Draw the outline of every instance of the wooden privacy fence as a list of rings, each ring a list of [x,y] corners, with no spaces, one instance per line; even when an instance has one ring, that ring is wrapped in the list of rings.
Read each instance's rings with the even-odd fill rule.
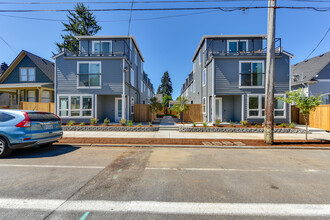
[[[148,104],[135,104],[134,119],[135,122],[149,122],[153,121],[156,117],[156,115],[152,113],[151,113],[150,109],[150,105]]]
[[[315,111],[311,112],[309,119],[309,124],[311,127],[323,129],[329,131],[330,131],[330,105],[321,105],[317,107]]]
[[[183,118],[184,122],[203,122],[203,115],[202,108],[202,104],[188,104],[189,108],[190,109],[183,114]]]
[[[55,113],[55,104],[53,103],[49,103],[31,102],[20,102],[20,109],[25,110],[30,110],[39,111],[50,112]]]
[[[299,124],[304,124],[306,123],[303,115],[300,113],[299,108],[298,108],[295,106],[291,106],[291,121],[296,123]]]

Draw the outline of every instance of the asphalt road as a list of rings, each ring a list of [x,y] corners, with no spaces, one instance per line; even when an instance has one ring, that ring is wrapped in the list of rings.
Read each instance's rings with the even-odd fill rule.
[[[16,151],[11,157],[0,160],[0,219],[148,219],[330,219],[330,151],[322,150],[283,150],[227,149],[129,148],[89,147],[77,147],[59,145],[46,148],[28,149]]]

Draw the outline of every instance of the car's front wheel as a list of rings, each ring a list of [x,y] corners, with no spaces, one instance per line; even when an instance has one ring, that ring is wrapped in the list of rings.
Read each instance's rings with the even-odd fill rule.
[[[0,137],[0,158],[3,158],[9,155],[10,153],[11,155],[12,150],[9,148],[8,143],[4,138]]]

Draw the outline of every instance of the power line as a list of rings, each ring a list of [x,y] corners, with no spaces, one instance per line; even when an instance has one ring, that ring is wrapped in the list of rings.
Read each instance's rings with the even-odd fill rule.
[[[201,14],[216,12],[219,12],[219,10],[211,10],[207,11],[197,12],[185,14],[172,15],[155,17],[147,18],[140,18],[132,19],[132,21],[141,21],[156,20],[170,18],[180,17],[196,15]],[[67,20],[56,19],[44,18],[40,18],[21,16],[16,16],[12,15],[0,14],[0,16],[6,17],[10,17],[22,19],[29,19],[34,20],[49,21],[62,22],[66,22]],[[98,22],[120,22],[125,22],[128,20],[126,19],[122,19],[120,20],[99,20]]]
[[[176,3],[209,3],[230,2],[238,2],[251,1],[249,0],[176,0],[172,1],[166,0],[157,0],[153,1],[136,1],[133,3],[138,4],[157,4],[162,3],[166,4],[171,3],[169,4]],[[16,4],[14,5],[21,4],[45,5],[48,4],[74,4],[77,2],[0,2],[0,4]],[[99,2],[91,1],[83,1],[80,3],[89,4],[121,4],[130,3],[130,4],[134,1],[106,1],[102,2],[98,1]],[[309,2],[314,2],[325,3],[330,2],[330,0],[282,0],[283,2],[288,1]],[[268,0],[254,0],[257,1],[261,1],[265,2]]]
[[[128,25],[128,37],[130,33],[130,27],[132,16],[132,14],[133,10],[132,12],[134,1],[135,0],[132,0],[130,14]]]
[[[223,11],[235,11],[239,10],[258,9],[267,9],[270,7],[266,6],[259,6],[249,7],[241,6],[239,7],[203,7],[177,8],[172,7],[172,8],[126,8],[96,9],[87,9],[86,11],[96,12],[119,11],[170,11],[174,11],[205,10],[210,10],[215,9]],[[26,9],[18,10],[14,9],[10,9],[8,10],[0,10],[0,13],[7,12],[23,13],[32,12],[64,12],[73,11],[75,10],[67,9]],[[313,10],[321,12],[328,11],[330,10],[330,7],[322,7],[300,6],[278,6],[275,8],[280,9],[285,9],[306,10]]]
[[[14,53],[17,53],[17,50],[12,46],[0,35],[0,39],[11,49]]]
[[[307,57],[304,61],[306,61],[313,53],[315,51],[325,38],[329,32],[330,30],[330,28],[328,28],[327,32],[325,34],[318,44],[317,45]]]

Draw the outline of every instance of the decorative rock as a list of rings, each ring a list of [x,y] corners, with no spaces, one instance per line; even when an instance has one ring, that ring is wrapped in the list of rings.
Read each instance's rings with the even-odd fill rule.
[[[133,132],[152,132],[159,131],[159,127],[136,127],[118,126],[62,126],[63,131],[114,131]]]
[[[230,133],[263,133],[265,129],[261,128],[238,128],[218,127],[180,127],[179,130],[181,132],[211,132]],[[275,128],[274,131],[274,133],[293,133],[304,134],[305,132],[305,130],[298,129],[282,128]]]

